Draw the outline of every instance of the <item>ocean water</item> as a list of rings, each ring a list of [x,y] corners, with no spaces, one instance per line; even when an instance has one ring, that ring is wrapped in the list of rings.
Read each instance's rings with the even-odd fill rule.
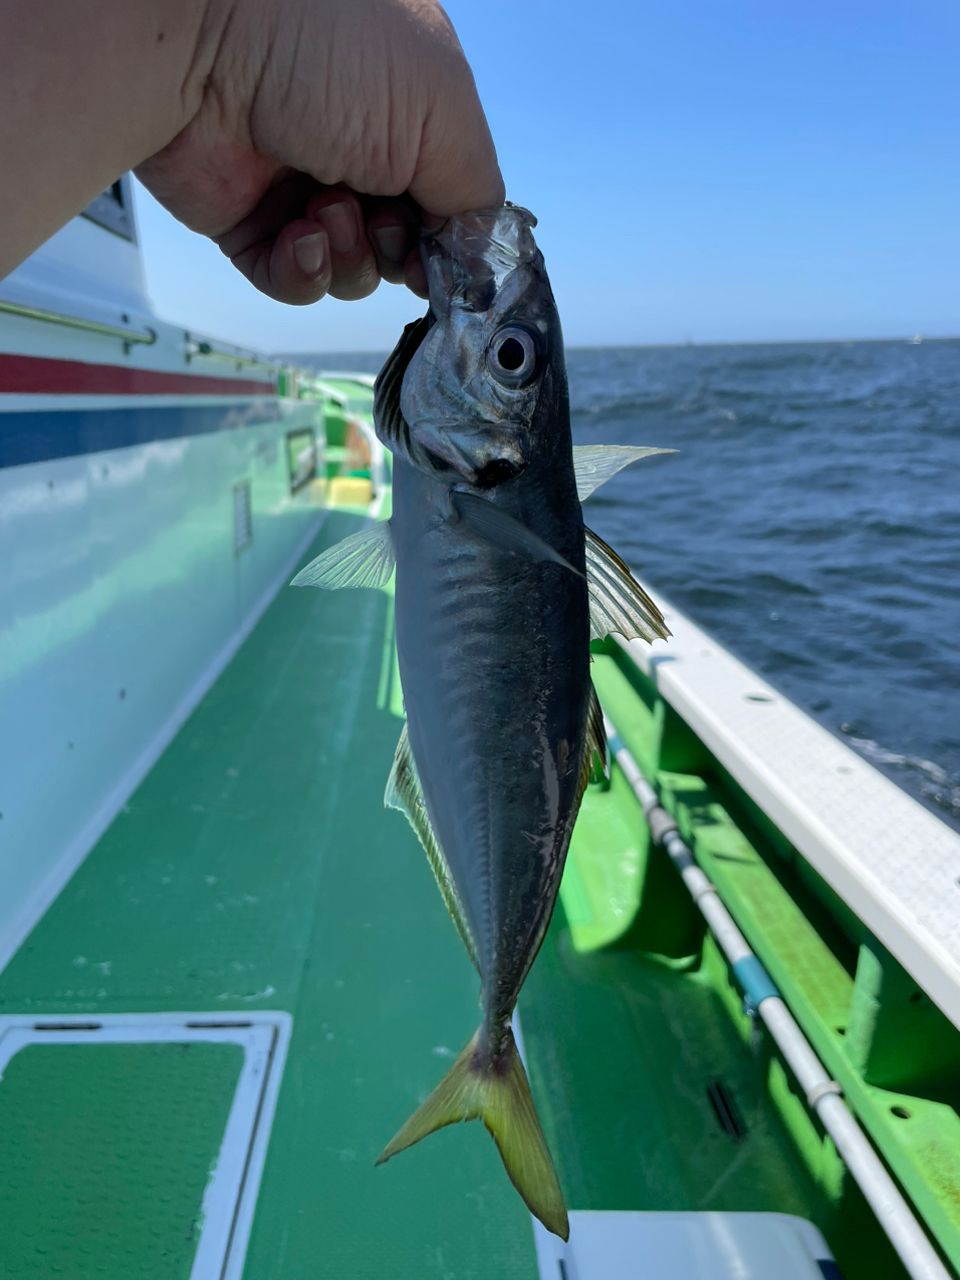
[[[568,359],[575,438],[579,442],[656,444],[677,449],[677,455],[641,462],[590,500],[588,520],[655,587],[812,715],[960,829],[960,341],[703,347],[572,351]]]
[[[655,444],[676,449],[676,455],[641,462],[608,484],[588,505],[588,520],[648,582],[822,723],[960,830],[960,340],[570,350],[567,356],[575,442]],[[311,358],[316,367],[378,369],[382,355]]]

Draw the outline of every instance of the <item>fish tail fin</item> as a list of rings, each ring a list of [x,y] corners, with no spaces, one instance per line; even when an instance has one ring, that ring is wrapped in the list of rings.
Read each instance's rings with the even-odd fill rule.
[[[467,1045],[443,1080],[388,1144],[376,1162],[380,1164],[435,1131],[449,1124],[480,1118],[495,1140],[507,1173],[532,1213],[551,1231],[566,1240],[569,1234],[567,1214],[554,1166],[539,1123],[527,1076],[511,1032],[502,1053],[495,1064],[485,1064],[478,1053],[479,1030]]]

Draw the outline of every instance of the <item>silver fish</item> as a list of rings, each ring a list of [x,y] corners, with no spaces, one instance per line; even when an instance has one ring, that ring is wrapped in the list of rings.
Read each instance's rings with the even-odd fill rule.
[[[480,1117],[494,1137],[509,1175],[534,1215],[564,1239],[568,1233],[566,1208],[510,1025],[517,998],[549,925],[576,816],[593,760],[605,758],[602,719],[589,676],[589,640],[612,631],[651,638],[667,634],[662,617],[619,558],[583,525],[580,501],[624,465],[659,449],[572,447],[563,345],[556,307],[527,211],[509,206],[454,218],[423,241],[431,311],[408,328],[377,381],[374,412],[377,433],[394,455],[392,519],[356,534],[314,561],[294,582],[322,586],[385,585],[394,567],[397,650],[407,718],[387,788],[385,803],[405,811],[427,852],[445,903],[480,974],[483,1015],[480,1027],[440,1084],[386,1147],[378,1164],[446,1124]]]

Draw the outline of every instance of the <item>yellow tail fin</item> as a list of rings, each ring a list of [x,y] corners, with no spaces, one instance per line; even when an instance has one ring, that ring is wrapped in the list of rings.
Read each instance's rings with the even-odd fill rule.
[[[452,1123],[480,1118],[495,1140],[508,1175],[532,1213],[551,1231],[566,1240],[569,1234],[568,1218],[556,1174],[539,1122],[526,1074],[511,1033],[506,1053],[495,1068],[479,1066],[477,1055],[478,1032],[471,1040],[442,1081],[385,1148],[376,1164],[381,1164],[434,1131]]]

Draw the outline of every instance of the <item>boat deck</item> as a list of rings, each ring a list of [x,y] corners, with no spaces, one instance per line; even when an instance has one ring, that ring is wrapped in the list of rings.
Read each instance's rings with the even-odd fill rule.
[[[399,731],[388,594],[282,590],[244,644],[0,977],[0,1011],[9,1026],[47,1026],[7,1064],[1,1098],[0,1276],[221,1276],[221,1261],[197,1271],[198,1242],[225,1212],[223,1275],[290,1280],[315,1276],[531,1280],[539,1274],[530,1217],[504,1175],[493,1145],[477,1126],[451,1128],[378,1170],[374,1158],[471,1034],[477,1019],[477,984],[412,832],[380,799]],[[683,957],[653,959],[628,945],[587,954],[574,949],[561,907],[520,1006],[531,1076],[571,1209],[776,1210],[824,1222],[829,1198],[810,1175],[766,1095],[770,1060],[727,1007],[737,999],[722,973]],[[248,1056],[238,1043],[271,1013],[290,1015],[292,1029],[273,1120],[261,1094],[250,1114],[266,1156],[244,1266],[242,1210],[213,1204],[208,1187]],[[642,835],[614,787],[588,794],[577,839],[596,841],[597,858],[629,859]],[[101,1030],[122,1016],[155,1030],[93,1049],[76,1024]],[[338,512],[327,517],[311,556],[360,525],[360,517]],[[207,1038],[183,1021],[223,1023]],[[250,1162],[245,1193],[255,1192],[256,1161]]]

